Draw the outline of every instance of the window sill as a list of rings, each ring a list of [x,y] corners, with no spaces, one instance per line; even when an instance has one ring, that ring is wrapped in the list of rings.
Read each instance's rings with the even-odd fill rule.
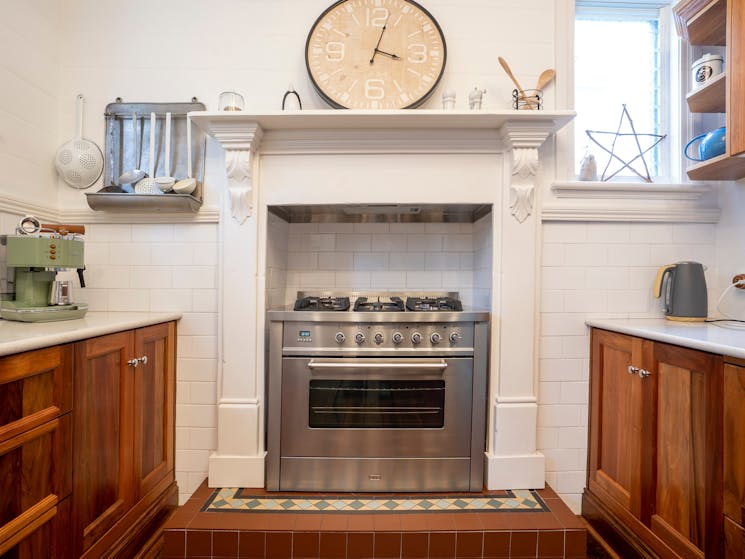
[[[621,221],[717,223],[719,219],[720,211],[717,204],[716,192],[708,184],[674,183],[559,181],[553,183],[543,205],[542,217],[543,221]]]

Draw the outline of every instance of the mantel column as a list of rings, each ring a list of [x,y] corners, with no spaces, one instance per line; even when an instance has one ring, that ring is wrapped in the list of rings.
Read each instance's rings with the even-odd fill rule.
[[[550,127],[527,123],[509,121],[500,130],[503,144],[508,151],[504,185],[508,192],[501,216],[499,234],[495,230],[494,262],[499,263],[494,281],[494,316],[500,318],[494,322],[492,340],[490,398],[491,418],[486,461],[487,487],[493,489],[542,488],[545,484],[545,457],[536,450],[537,405],[536,388],[536,288],[538,228],[539,220],[536,215],[535,194],[539,160],[538,149],[549,136]]]
[[[264,401],[261,357],[254,354],[259,334],[257,317],[264,307],[259,301],[258,260],[259,221],[254,209],[258,186],[256,182],[256,155],[262,136],[262,128],[256,123],[242,122],[238,125],[226,121],[214,127],[213,134],[225,150],[226,188],[221,197],[220,240],[222,247],[220,260],[219,329],[217,449],[210,457],[209,470],[209,486],[214,487],[238,486],[247,487],[264,487],[264,460],[263,411]]]

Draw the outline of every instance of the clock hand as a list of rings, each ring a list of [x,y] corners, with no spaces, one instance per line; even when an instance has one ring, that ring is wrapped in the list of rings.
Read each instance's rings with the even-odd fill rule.
[[[395,60],[400,60],[401,58],[400,56],[377,49],[375,49],[375,53],[387,56]]]
[[[382,28],[381,33],[375,46],[374,49],[372,56],[369,62],[371,66],[374,62],[375,55],[379,53],[380,52],[378,48],[381,42],[382,38],[387,26],[387,22],[389,17],[391,17],[389,13],[388,16]]]

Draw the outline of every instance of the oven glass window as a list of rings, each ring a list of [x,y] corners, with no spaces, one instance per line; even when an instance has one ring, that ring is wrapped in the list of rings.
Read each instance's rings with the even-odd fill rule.
[[[310,380],[309,424],[310,428],[444,428],[445,382],[442,380],[401,381],[396,380]]]

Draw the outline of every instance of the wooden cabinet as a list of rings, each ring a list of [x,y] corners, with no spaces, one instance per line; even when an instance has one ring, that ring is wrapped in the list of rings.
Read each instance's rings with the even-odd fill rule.
[[[723,449],[724,471],[724,491],[725,541],[726,557],[745,557],[745,404],[745,361],[729,359],[724,368],[724,434]]]
[[[72,404],[72,346],[64,345],[0,358],[0,555],[20,559],[30,559],[47,556],[51,552],[53,556],[65,556],[69,551],[69,498],[71,490],[72,463],[70,453],[72,429],[70,412]]]
[[[175,505],[176,491],[173,472],[175,393],[175,327],[172,322],[86,340],[75,344],[75,388],[74,411],[75,423],[86,427],[74,430],[73,531],[77,555],[96,557],[133,544],[125,535],[147,534],[147,525],[158,520],[169,506]]]
[[[745,52],[745,4],[740,0],[681,0],[673,7],[679,35],[691,45],[712,46],[726,46],[724,73],[719,78],[710,80],[707,84],[690,92],[687,97],[689,111],[696,113],[713,112],[726,113],[726,154],[692,165],[686,172],[691,180],[735,180],[745,176],[745,159],[736,156],[745,152],[745,113],[741,101],[745,92],[745,67],[742,63]]]
[[[590,412],[587,488],[583,497],[583,515],[627,557],[721,557],[723,541],[722,486],[722,425],[723,373],[722,358],[711,354],[593,328],[591,343]]]
[[[169,322],[6,357],[0,359],[0,556],[21,559],[50,556],[59,559],[71,557],[134,557],[154,543],[151,539],[155,529],[178,503],[174,472],[175,402],[175,323]]]

